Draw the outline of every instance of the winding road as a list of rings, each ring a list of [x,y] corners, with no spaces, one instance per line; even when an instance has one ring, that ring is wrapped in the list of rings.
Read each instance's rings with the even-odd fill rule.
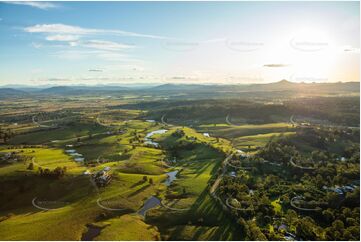
[[[297,196],[295,197],[293,197],[290,202],[290,204],[293,208],[303,211],[320,211],[323,209],[319,207],[315,208],[305,208],[299,207],[294,203],[296,199],[297,201],[302,199],[300,198],[302,197]]]
[[[40,124],[39,122],[35,120],[35,117],[37,116],[33,116],[32,118],[32,122],[38,126],[38,127],[43,128],[54,128],[58,126],[56,124],[50,125],[52,126]],[[53,120],[48,120],[51,121]]]
[[[229,113],[226,117],[226,119],[225,119],[227,124],[231,126],[238,126],[240,125],[236,125],[231,122],[229,116],[230,116]]]
[[[289,161],[293,167],[294,167],[304,170],[315,170],[315,168],[313,167],[305,167],[298,165],[293,162],[293,157],[291,157],[290,161]]]
[[[164,119],[166,115],[165,113],[161,118],[161,123],[167,126],[173,126],[165,121],[164,120]]]
[[[226,166],[229,160],[232,158],[233,154],[231,154],[225,158],[222,162],[221,167],[222,165],[222,173],[217,177],[216,181],[215,181],[210,189],[210,191],[211,195],[215,195],[215,191],[216,191],[222,179],[225,174],[227,169],[226,170]]]

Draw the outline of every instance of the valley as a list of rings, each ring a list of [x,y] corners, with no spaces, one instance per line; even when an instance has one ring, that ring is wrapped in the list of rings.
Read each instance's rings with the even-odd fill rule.
[[[352,92],[335,97],[322,92],[304,97],[277,97],[270,85],[266,95],[258,94],[251,99],[243,99],[247,89],[236,99],[233,93],[220,98],[217,91],[207,100],[204,92],[208,87],[200,91],[174,86],[114,93],[113,91],[83,91],[79,93],[51,89],[50,93],[29,92],[24,96],[8,96],[0,100],[1,113],[0,118],[0,233],[5,240],[288,240],[359,239],[359,102]],[[312,106],[293,107],[301,102],[312,102]],[[317,105],[328,108],[326,114],[316,110]],[[356,121],[341,119],[342,115],[353,117]],[[334,106],[336,97],[342,105]],[[182,93],[186,96],[180,100],[178,93]]]

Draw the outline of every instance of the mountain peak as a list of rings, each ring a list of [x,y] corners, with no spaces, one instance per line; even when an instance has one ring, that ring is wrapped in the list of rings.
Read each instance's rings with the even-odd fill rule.
[[[295,83],[285,80],[287,79],[282,79],[282,80],[275,83],[276,84],[287,85],[291,85]]]

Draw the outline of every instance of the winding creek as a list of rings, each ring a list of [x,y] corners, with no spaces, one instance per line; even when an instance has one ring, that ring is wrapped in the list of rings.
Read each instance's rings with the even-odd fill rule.
[[[144,217],[146,216],[147,211],[151,209],[160,205],[161,205],[161,200],[158,198],[154,196],[152,196],[144,203],[143,207],[136,213]],[[167,174],[167,178],[165,182],[163,183],[167,186],[170,186],[175,179],[176,181],[176,175],[177,175],[179,171],[177,170],[175,171],[165,173]]]
[[[161,205],[161,200],[155,196],[151,196],[145,202],[143,206],[137,213],[142,216],[145,217],[147,213],[147,211],[160,205]],[[156,147],[160,146],[159,145],[158,143],[153,141],[151,137],[156,134],[163,134],[167,132],[169,130],[165,129],[160,129],[148,133],[145,137],[144,139],[145,139],[144,143],[146,144],[150,144]],[[163,182],[167,187],[171,185],[174,180],[177,179],[178,170],[177,170],[165,173],[167,175],[167,179]]]
[[[140,215],[145,218],[147,212],[151,209],[161,205],[161,200],[155,196],[150,196],[144,203],[144,205],[135,213]],[[102,228],[92,225],[87,225],[88,230],[82,236],[81,240],[90,241],[92,240],[99,235],[102,229]],[[159,144],[151,139],[151,135],[152,136],[156,134],[163,134],[167,132],[169,130],[162,129],[158,130],[147,133],[145,137],[145,141],[144,143],[153,145],[157,148]],[[171,185],[173,181],[177,179],[178,170],[177,170],[165,173],[167,175],[167,179],[165,180],[163,184],[167,186]]]
[[[158,130],[147,133],[144,139],[145,140],[144,143],[147,144],[152,145],[156,147],[160,146],[159,145],[159,143],[155,142],[151,139],[151,135],[152,136],[156,134],[163,134],[167,132],[169,130],[163,129],[159,129],[161,130]]]
[[[155,196],[151,196],[144,204],[142,208],[137,212],[140,215],[144,217],[146,216],[146,212],[151,209],[160,205],[161,205],[161,200]],[[154,134],[163,134],[167,132],[169,130],[162,129],[160,130],[152,131],[145,136],[145,143],[155,145],[153,146],[158,147],[158,143],[153,141],[151,138]],[[170,172],[164,173],[167,175],[167,179],[163,182],[166,186],[170,186],[175,179],[179,171],[175,170]]]

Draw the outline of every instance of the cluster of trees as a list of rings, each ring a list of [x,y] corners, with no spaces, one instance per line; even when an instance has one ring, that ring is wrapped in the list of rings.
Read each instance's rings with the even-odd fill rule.
[[[285,106],[289,109],[294,111],[293,112],[304,116],[311,117],[324,120],[328,120],[336,123],[348,126],[359,126],[360,120],[360,106],[359,97],[344,97],[336,97],[300,98],[292,100],[285,102]]]
[[[230,208],[231,213],[235,216],[248,239],[263,238],[262,234],[269,240],[283,240],[284,234],[276,229],[271,231],[268,226],[278,224],[278,220],[287,226],[286,232],[293,234],[296,238],[304,240],[359,240],[359,230],[360,198],[359,187],[353,185],[359,184],[359,143],[354,142],[352,137],[347,138],[345,133],[329,129],[329,134],[326,129],[314,130],[309,129],[301,135],[317,134],[320,140],[332,140],[331,136],[337,139],[341,138],[347,140],[348,146],[336,151],[314,148],[312,152],[306,151],[294,145],[292,138],[284,137],[272,139],[257,155],[231,163],[235,165],[253,164],[253,168],[248,170],[237,170],[237,177],[226,176],[222,179],[218,191],[219,195],[224,202],[229,198],[236,198],[242,208],[252,208],[252,210],[244,211]],[[302,196],[298,204],[302,208],[319,208],[313,211],[303,211],[291,206],[291,199],[297,196]],[[313,170],[301,169],[289,163],[292,157],[297,164],[313,166]],[[333,190],[337,187],[352,186],[353,190],[343,190],[343,194],[338,193]],[[279,198],[280,209],[276,209],[274,202],[275,198]],[[236,168],[228,167],[228,171]]]
[[[0,144],[2,143],[6,144],[8,141],[8,140],[12,138],[15,134],[10,128],[7,128],[5,129],[0,126]]]
[[[64,177],[65,174],[67,170],[67,167],[63,166],[65,167],[57,167],[52,170],[45,168],[45,169],[41,167],[38,168],[39,175],[43,177],[54,178],[58,179]],[[28,170],[30,168],[31,168],[29,164]],[[34,167],[33,164],[32,167]],[[29,163],[32,164],[34,163]]]

